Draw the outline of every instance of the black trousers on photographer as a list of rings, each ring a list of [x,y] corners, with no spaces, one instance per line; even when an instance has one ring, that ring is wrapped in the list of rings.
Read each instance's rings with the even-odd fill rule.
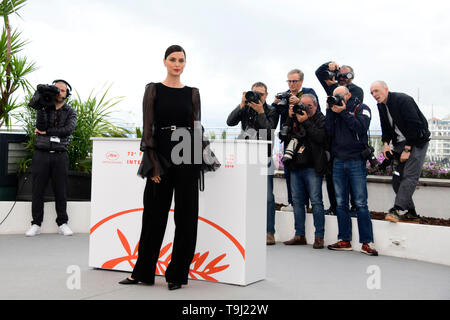
[[[44,215],[44,195],[47,184],[51,181],[55,198],[55,205],[57,214],[56,223],[60,226],[68,222],[67,207],[67,182],[68,176],[69,160],[67,152],[55,152],[39,150],[35,150],[32,161],[32,215],[33,219],[32,223],[41,226]]]

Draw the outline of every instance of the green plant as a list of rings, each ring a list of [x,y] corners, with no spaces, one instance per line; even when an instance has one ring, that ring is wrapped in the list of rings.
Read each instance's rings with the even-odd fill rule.
[[[20,39],[21,33],[16,30],[12,31],[9,16],[14,13],[19,16],[18,12],[25,4],[27,0],[0,0],[0,14],[3,18],[4,24],[0,40],[0,128],[4,125],[9,126],[11,125],[10,113],[21,106],[14,95],[20,87],[28,94],[31,86],[25,77],[37,69],[33,62],[28,62],[27,58],[18,56],[28,42]]]
[[[94,94],[93,90],[87,99],[83,100],[77,91],[75,99],[68,102],[77,112],[77,124],[72,136],[71,142],[68,148],[69,162],[69,169],[75,171],[90,172],[92,167],[92,137],[127,137],[133,133],[126,128],[113,123],[114,119],[112,116],[114,112],[113,108],[122,101],[123,97],[107,98],[108,94],[111,87],[107,87],[103,93]],[[34,147],[36,115],[36,111],[26,105],[24,112],[18,114],[17,119],[22,125],[28,137],[25,146],[29,153],[19,164],[20,172],[23,172],[30,166]],[[29,102],[30,95],[27,99]]]

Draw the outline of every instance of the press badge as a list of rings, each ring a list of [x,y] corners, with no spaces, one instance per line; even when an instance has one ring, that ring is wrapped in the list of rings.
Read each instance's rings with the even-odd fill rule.
[[[60,138],[56,136],[52,136],[51,138],[50,136],[50,142],[59,143],[61,142]]]

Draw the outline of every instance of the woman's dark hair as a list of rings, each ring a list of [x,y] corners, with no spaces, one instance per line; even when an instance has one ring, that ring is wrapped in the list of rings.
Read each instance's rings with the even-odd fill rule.
[[[168,47],[165,53],[165,55],[164,59],[167,59],[168,56],[174,52],[183,52],[186,58],[186,54],[185,51],[181,46],[177,45],[173,45],[169,47]]]

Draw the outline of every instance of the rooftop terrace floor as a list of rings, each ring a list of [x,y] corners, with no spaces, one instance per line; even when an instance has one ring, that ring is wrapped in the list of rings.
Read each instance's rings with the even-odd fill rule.
[[[267,275],[266,279],[245,287],[192,280],[180,290],[168,291],[164,277],[157,277],[155,286],[136,285],[127,287],[117,283],[130,274],[127,273],[92,269],[88,265],[89,234],[76,234],[70,238],[54,234],[43,234],[33,238],[28,238],[22,235],[0,235],[0,299],[35,299],[94,300],[139,299],[162,300],[317,300],[340,299],[431,299],[446,300],[450,299],[450,267],[441,265],[384,256],[370,257],[357,252],[338,252],[327,250],[314,250],[311,245],[305,246],[285,246],[282,242],[267,248]],[[67,284],[72,274],[68,273],[70,265],[81,271],[81,289],[69,290]],[[378,270],[376,279],[380,279],[378,288],[370,290],[367,284],[377,284],[373,280],[374,275],[367,271]]]

